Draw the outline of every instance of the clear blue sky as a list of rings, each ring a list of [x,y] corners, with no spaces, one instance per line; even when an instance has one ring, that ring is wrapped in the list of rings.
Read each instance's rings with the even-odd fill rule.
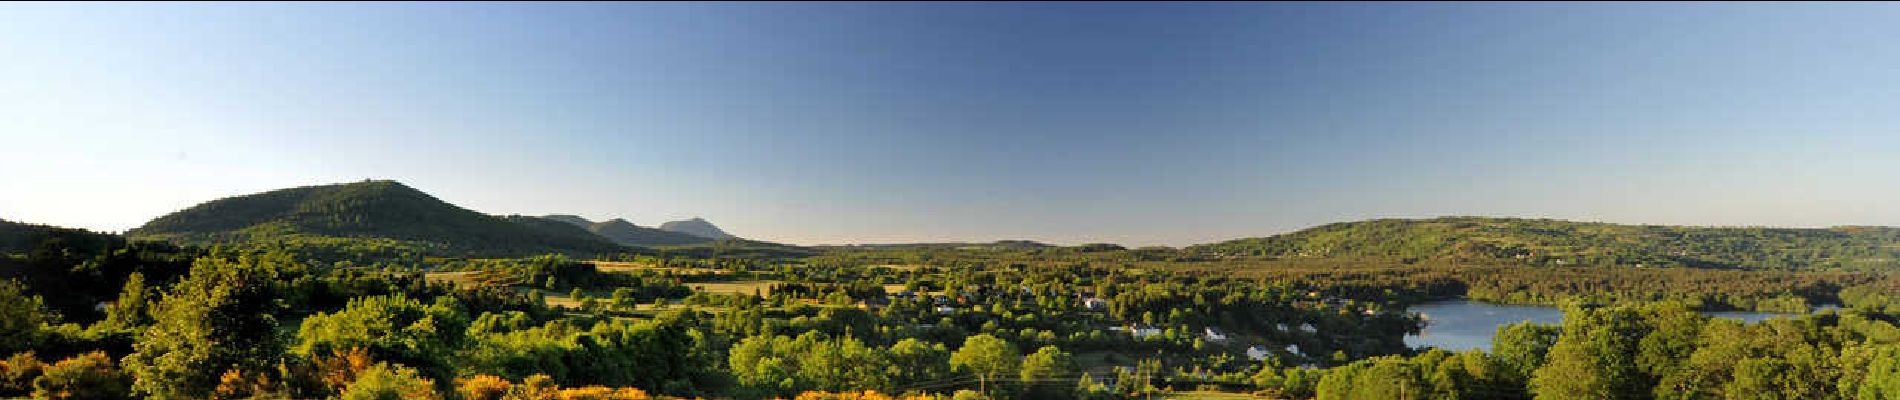
[[[0,10],[0,218],[117,231],[208,199],[278,188],[374,178],[396,179],[482,213],[624,217],[642,225],[700,215],[741,236],[800,244],[1022,238],[1064,243],[1186,244],[1276,233],[1343,219],[1453,215],[1529,216],[1636,223],[1803,226],[1900,223],[1900,13],[1893,4],[935,4],[4,4]]]

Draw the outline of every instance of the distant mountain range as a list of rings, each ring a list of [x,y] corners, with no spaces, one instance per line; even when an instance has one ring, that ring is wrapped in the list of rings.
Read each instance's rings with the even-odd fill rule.
[[[1900,270],[1900,228],[1851,226],[1818,229],[1633,225],[1520,218],[1444,217],[1428,219],[1381,219],[1329,224],[1274,236],[1240,239],[1180,248],[1181,255],[1205,258],[1385,258],[1405,260],[1460,260],[1550,266],[1581,265],[1675,266],[1705,268],[1790,270],[1807,269]],[[1051,246],[1029,241],[1000,241],[992,243],[918,243],[804,248],[738,239],[701,218],[666,223],[657,228],[642,227],[620,218],[597,222],[571,215],[495,216],[464,209],[397,182],[383,180],[284,189],[211,201],[155,219],[125,234],[132,240],[166,240],[185,244],[248,243],[263,240],[391,240],[446,256],[503,256],[560,253],[587,255],[642,251],[630,246],[668,246],[663,250],[683,254],[733,255],[766,250],[775,255],[796,255],[826,248],[950,248],[972,250],[1039,250]],[[0,253],[21,254],[47,238],[87,242],[120,241],[119,237],[78,230],[0,221]],[[1092,251],[1117,251],[1121,246],[1101,244],[1076,247]]]
[[[196,244],[243,242],[258,240],[314,237],[391,239],[420,245],[434,253],[449,255],[479,255],[490,256],[547,253],[592,254],[620,252],[629,250],[605,238],[569,224],[534,217],[489,215],[464,209],[397,182],[384,180],[292,188],[215,200],[164,216],[126,233],[128,237],[166,240]]]
[[[707,221],[700,218],[696,217],[688,220],[666,222],[659,226],[659,229],[674,232],[682,233],[705,238],[722,240],[725,239],[737,239],[737,237],[729,234]]]
[[[594,222],[578,216],[568,215],[548,215],[540,218],[570,224],[581,228],[619,244],[633,246],[680,245],[695,244],[711,242],[715,239],[674,231],[639,226],[623,219],[618,218],[599,222]]]
[[[813,246],[820,248],[860,249],[952,249],[975,250],[1032,250],[1054,248],[1060,247],[1029,240],[999,240],[988,243],[954,242],[887,243],[852,244]]]

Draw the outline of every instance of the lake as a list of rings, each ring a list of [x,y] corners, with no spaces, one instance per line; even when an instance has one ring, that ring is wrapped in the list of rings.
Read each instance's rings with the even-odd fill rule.
[[[1505,305],[1466,300],[1451,300],[1425,303],[1406,309],[1426,316],[1427,324],[1420,334],[1405,336],[1405,343],[1412,347],[1435,347],[1453,351],[1476,349],[1488,350],[1492,336],[1498,327],[1524,321],[1551,324],[1561,324],[1563,311],[1555,307],[1534,305]],[[1712,317],[1737,319],[1750,323],[1776,317],[1788,316],[1793,314],[1754,312],[1725,311],[1704,313]]]

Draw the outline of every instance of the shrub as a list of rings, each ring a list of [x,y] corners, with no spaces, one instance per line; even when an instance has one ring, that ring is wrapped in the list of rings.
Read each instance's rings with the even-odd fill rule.
[[[588,386],[580,388],[564,389],[559,392],[557,396],[558,400],[650,400],[648,394],[641,390],[633,388],[610,388],[602,386]]]
[[[513,385],[507,379],[491,375],[478,375],[471,377],[457,379],[458,386],[457,390],[463,400],[500,400],[506,395]]]
[[[112,400],[129,398],[131,377],[113,365],[113,360],[103,352],[96,351],[59,361],[45,368],[43,375],[34,380],[33,397],[37,399],[61,399],[84,400],[91,399]]]
[[[37,358],[33,351],[17,353],[0,363],[0,396],[11,396],[27,394],[32,388],[31,383],[42,374],[45,364]]]
[[[434,392],[434,381],[418,376],[416,369],[383,363],[379,363],[374,366],[361,372],[341,393],[338,398],[342,400],[441,400],[440,396]]]

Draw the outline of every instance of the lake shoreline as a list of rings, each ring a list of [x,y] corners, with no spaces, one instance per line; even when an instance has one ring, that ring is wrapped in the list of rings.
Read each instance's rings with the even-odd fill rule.
[[[1407,307],[1404,312],[1419,315],[1423,324],[1418,333],[1405,335],[1406,345],[1415,348],[1438,348],[1455,351],[1476,349],[1488,351],[1491,339],[1499,327],[1527,321],[1548,324],[1561,324],[1564,312],[1559,306],[1536,304],[1503,304],[1465,298],[1425,302]],[[1772,318],[1805,315],[1839,307],[1834,305],[1823,305],[1811,308],[1808,313],[1787,313],[1744,311],[1697,311],[1705,316],[1740,320],[1746,323],[1753,323]]]

